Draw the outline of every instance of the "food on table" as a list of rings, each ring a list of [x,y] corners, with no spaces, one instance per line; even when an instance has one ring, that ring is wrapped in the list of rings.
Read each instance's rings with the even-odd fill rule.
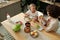
[[[14,30],[12,31],[16,31],[14,32],[21,30],[21,24],[17,24],[12,28]]]
[[[31,32],[30,35],[35,38],[36,37],[38,37],[38,33],[37,30],[35,30]]]
[[[37,30],[34,30],[34,32],[37,32]]]
[[[22,25],[23,24],[20,20],[20,24]]]
[[[40,29],[40,27],[41,26],[37,25],[37,29]]]
[[[25,24],[26,28],[25,26],[24,30],[27,34],[28,33],[29,33],[31,29],[30,28],[30,24],[31,23],[27,22]]]
[[[25,18],[25,21],[29,21],[29,18]]]
[[[23,24],[22,21],[19,21],[15,23],[18,24],[22,25]]]
[[[30,32],[30,27],[25,27],[24,30],[27,34],[28,33]]]
[[[28,20],[25,24],[26,27],[30,27],[30,24]]]
[[[35,23],[35,25],[36,29],[40,29],[40,25],[37,23]]]

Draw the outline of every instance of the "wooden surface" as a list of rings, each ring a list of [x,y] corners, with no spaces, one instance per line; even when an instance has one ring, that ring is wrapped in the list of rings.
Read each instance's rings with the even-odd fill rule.
[[[1,23],[12,36],[17,40],[26,40],[26,39],[22,34],[21,36],[20,32],[14,32],[11,27],[14,25],[10,23],[9,24],[8,20],[6,20],[2,22]],[[39,32],[41,32],[40,36],[41,35],[44,35],[41,37],[45,37],[43,36],[50,38],[47,40],[60,40],[60,35],[59,35],[54,32],[52,32],[48,33],[43,30]],[[23,23],[24,21],[24,14],[22,13],[19,14],[11,18],[12,19],[17,19],[22,21]],[[41,39],[44,40],[46,40],[46,38]]]

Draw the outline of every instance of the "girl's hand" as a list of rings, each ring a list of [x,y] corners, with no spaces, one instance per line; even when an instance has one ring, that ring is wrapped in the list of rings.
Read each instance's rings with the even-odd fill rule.
[[[25,13],[25,17],[28,17],[30,15],[26,14]]]
[[[34,21],[39,22],[38,20],[38,16],[37,16],[33,18]]]

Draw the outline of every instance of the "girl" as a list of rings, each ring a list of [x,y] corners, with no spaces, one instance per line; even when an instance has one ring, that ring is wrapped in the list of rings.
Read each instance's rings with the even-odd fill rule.
[[[56,6],[52,5],[48,5],[46,9],[47,11],[48,17],[46,25],[47,23],[47,25],[43,27],[47,32],[53,31],[57,31],[58,27],[58,21],[59,23],[58,19],[58,15],[57,11],[59,10],[56,10]]]
[[[28,18],[35,20],[33,21],[38,21],[38,15],[40,14],[42,14],[42,13],[36,10],[36,8],[35,4],[30,4],[29,6],[29,10],[25,13],[25,17],[30,17]],[[39,13],[39,14],[38,14],[38,13]]]

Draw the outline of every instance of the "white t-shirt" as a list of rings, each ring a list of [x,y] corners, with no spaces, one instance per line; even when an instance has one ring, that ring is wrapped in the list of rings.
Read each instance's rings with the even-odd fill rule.
[[[47,28],[46,29],[47,32],[52,31],[57,31],[58,27],[58,23],[59,25],[58,20],[59,19],[51,19]],[[49,18],[48,17],[48,19],[49,19]]]
[[[33,18],[37,16],[43,15],[41,12],[37,11],[34,13],[31,12],[31,10],[29,10],[25,13],[29,15],[29,18]]]

